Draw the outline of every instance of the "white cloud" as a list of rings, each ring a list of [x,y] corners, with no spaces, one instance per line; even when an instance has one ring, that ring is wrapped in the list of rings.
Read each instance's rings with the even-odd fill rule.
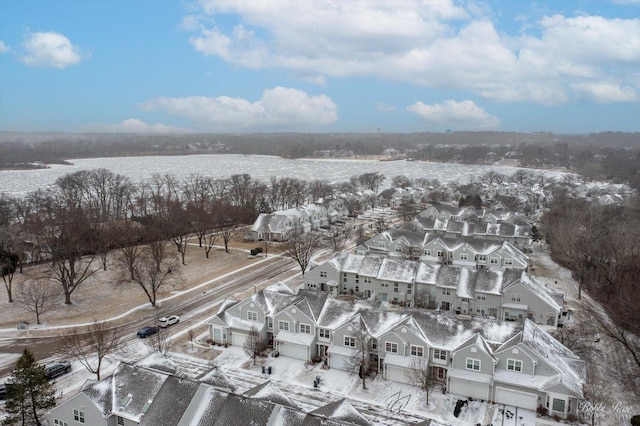
[[[78,47],[73,45],[67,37],[62,34],[53,32],[36,32],[27,34],[23,43],[24,54],[21,59],[26,65],[37,67],[52,67],[62,69],[68,66],[77,64],[83,59],[83,55]]]
[[[577,94],[571,84],[597,85],[606,82],[640,91],[636,77],[640,59],[640,19],[610,19],[599,16],[547,16],[520,29],[524,34],[511,35],[498,31],[487,17],[492,14],[471,2],[465,3],[452,0],[423,1],[417,0],[324,2],[309,0],[255,0],[248,2],[231,2],[224,0],[200,0],[201,11],[200,26],[189,40],[195,49],[205,55],[216,56],[236,65],[254,69],[283,68],[306,80],[324,82],[326,77],[369,76],[412,83],[427,87],[469,90],[486,98],[503,102],[530,102],[542,104],[558,104],[572,101]],[[217,17],[226,14],[238,15],[239,24],[227,29]],[[605,94],[604,98],[592,97],[594,101],[609,102],[611,98]]]
[[[247,131],[267,129],[272,130],[305,130],[311,128],[316,129],[336,121],[338,117],[336,106],[330,98],[324,95],[312,96],[303,91],[291,88],[276,87],[264,91],[260,100],[253,102],[243,99],[224,96],[216,97],[194,97],[178,98],[160,97],[143,102],[137,106],[144,111],[159,110],[172,115],[187,118],[206,130],[213,131]]]
[[[635,89],[629,86],[620,86],[614,83],[609,83],[604,82],[600,83],[582,83],[570,85],[571,87],[578,95],[590,100],[595,100],[599,102],[631,102],[640,100],[638,93]]]
[[[10,50],[9,46],[7,46],[1,39],[0,41],[0,54],[3,53],[4,53]]]
[[[495,117],[489,114],[470,100],[466,100],[459,102],[451,100],[447,100],[441,103],[430,105],[418,102],[407,107],[407,110],[419,116],[428,122],[442,126],[462,130],[479,130],[496,128],[499,124],[499,120]]]
[[[128,119],[118,123],[95,123],[84,126],[83,130],[88,132],[107,133],[133,133],[176,134],[194,133],[191,129],[159,124],[148,124],[138,119]]]

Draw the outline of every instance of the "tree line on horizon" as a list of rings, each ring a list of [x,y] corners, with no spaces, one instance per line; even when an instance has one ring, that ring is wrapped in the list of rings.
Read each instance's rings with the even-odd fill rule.
[[[506,156],[518,161],[519,166],[534,168],[563,168],[583,175],[588,179],[627,183],[640,190],[640,172],[636,166],[640,160],[640,133],[607,132],[584,135],[561,135],[543,132],[535,133],[495,132],[409,133],[329,134],[284,133],[264,134],[198,134],[178,135],[21,133],[0,133],[0,169],[44,167],[33,163],[63,163],[67,160],[78,158],[112,157],[136,155],[177,155],[209,153],[275,155],[285,158],[313,157],[317,151],[352,152],[354,156],[378,156],[391,148],[407,158],[439,162],[454,162],[468,164],[489,164]]]

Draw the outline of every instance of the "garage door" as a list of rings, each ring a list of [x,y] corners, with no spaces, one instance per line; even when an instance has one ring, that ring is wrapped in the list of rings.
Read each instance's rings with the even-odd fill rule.
[[[350,360],[349,358],[342,355],[334,354],[330,354],[329,361],[329,367],[334,368],[345,371],[350,371],[349,368],[349,364]]]
[[[240,346],[240,347],[244,346],[244,344],[247,338],[247,335],[233,332],[232,335],[232,339],[231,341],[233,346]]]
[[[537,408],[537,395],[525,392],[514,390],[497,387],[496,389],[495,402],[498,403],[534,410]]]
[[[482,400],[488,400],[488,385],[480,383],[463,380],[455,378],[450,378],[450,393]]]
[[[385,365],[386,371],[386,379],[392,381],[402,383],[409,383],[409,382],[405,375],[405,369],[397,366],[387,364]]]
[[[280,355],[305,361],[309,361],[307,358],[307,347],[299,345],[290,343],[279,343],[278,348]]]

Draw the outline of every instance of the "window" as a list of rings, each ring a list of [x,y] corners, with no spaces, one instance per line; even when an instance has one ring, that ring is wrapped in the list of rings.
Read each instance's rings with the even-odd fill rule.
[[[279,326],[279,330],[285,331],[289,331],[289,322],[287,321],[279,320],[278,322]]]
[[[68,423],[61,420],[55,419],[54,420],[54,425],[57,426],[68,426]]]
[[[514,301],[520,302],[520,298],[519,294],[515,293],[513,293],[511,297],[511,300]]]
[[[443,251],[439,250],[436,252],[437,256],[438,257],[442,257],[442,252]]]
[[[397,286],[399,286],[397,282],[394,282],[394,292],[397,293],[398,293],[399,289],[399,287]]]
[[[325,278],[327,277],[327,273],[326,271],[322,271],[319,273],[321,278]]]
[[[301,324],[300,327],[300,332],[306,334],[311,334],[311,326],[308,324]]]
[[[508,265],[509,266],[513,265],[513,259],[511,258],[506,258],[504,261],[504,265]]]
[[[422,346],[411,345],[410,350],[410,352],[412,356],[423,357],[424,353],[424,350]]]
[[[381,287],[386,288],[388,288],[388,283],[386,282],[382,282],[381,285]]]
[[[486,296],[483,294],[478,294],[477,297],[478,300],[486,300]]]
[[[385,248],[386,246],[384,241],[380,241],[379,243],[378,241],[378,247],[381,248]]]
[[[350,336],[344,336],[344,346],[347,347],[355,347],[355,338]]]
[[[385,342],[385,351],[388,353],[398,353],[398,344],[393,342]]]
[[[468,254],[464,253],[461,253],[460,256],[460,260],[466,260],[464,261],[468,260]]]
[[[379,300],[385,302],[388,300],[388,294],[386,293],[379,293]]]
[[[372,350],[377,350],[377,339],[373,338],[371,340],[371,344]]]
[[[476,359],[468,358],[466,360],[466,369],[478,371],[480,370],[480,360]]]
[[[117,425],[120,426],[124,426],[125,422],[123,417],[117,416]]]
[[[76,409],[73,409],[73,415],[74,421],[84,424],[85,423],[84,412]]]
[[[343,273],[343,282],[347,282],[347,273]]]
[[[407,284],[407,294],[412,294],[412,286],[411,284]]]
[[[253,311],[247,311],[247,320],[256,322],[258,321],[257,312]]]
[[[273,328],[273,318],[269,317],[268,318],[268,328]]]
[[[445,295],[450,295],[450,289],[448,288],[443,288],[442,290],[442,294]]]
[[[499,259],[495,257],[491,257],[490,260],[490,264],[493,265],[498,265],[499,261]]]
[[[487,256],[485,255],[478,255],[477,257],[478,261],[485,262],[486,262],[487,258]]]
[[[370,277],[363,277],[363,282],[366,284],[371,284],[372,282],[372,278]]]
[[[395,248],[395,252],[400,253],[402,253],[403,249],[402,251],[402,246],[396,246]]]
[[[507,361],[507,370],[511,371],[522,372],[522,361],[519,360],[509,359]]]
[[[359,282],[359,276],[357,273],[355,276],[355,283],[358,284]]]
[[[430,249],[426,249],[424,252],[426,256],[431,256],[432,254],[432,250]]]
[[[438,349],[434,349],[433,359],[446,360],[447,358],[447,351]]]
[[[561,399],[558,399],[554,398],[553,401],[553,405],[552,407],[553,411],[561,412],[565,412],[565,400]]]
[[[329,339],[330,337],[330,333],[328,329],[323,329],[322,327],[319,331],[319,336],[320,338],[324,338]]]

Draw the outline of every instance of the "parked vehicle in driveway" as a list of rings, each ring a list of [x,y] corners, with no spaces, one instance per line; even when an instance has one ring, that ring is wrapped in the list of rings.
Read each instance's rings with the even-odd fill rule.
[[[67,373],[71,372],[71,364],[66,361],[58,361],[45,365],[45,375],[49,380]]]
[[[142,338],[146,338],[158,332],[158,327],[152,326],[146,326],[142,328],[137,332],[137,337]]]
[[[165,328],[167,327],[178,323],[180,319],[179,316],[173,315],[169,316],[160,318],[158,321],[159,326]]]

